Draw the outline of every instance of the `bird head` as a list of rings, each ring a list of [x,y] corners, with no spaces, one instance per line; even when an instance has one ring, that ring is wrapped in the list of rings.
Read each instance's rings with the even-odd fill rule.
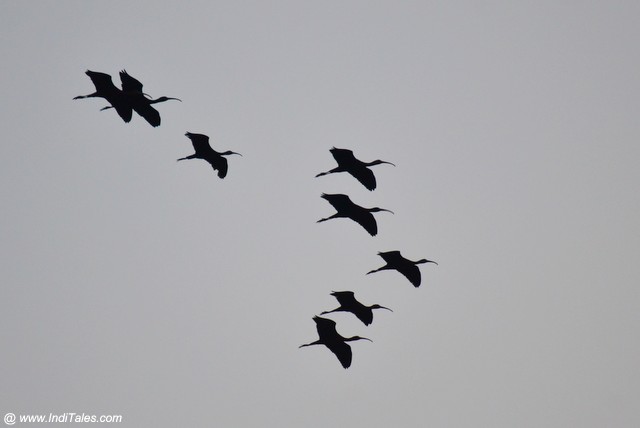
[[[377,207],[376,207],[368,209],[371,212],[389,212],[393,214],[394,214],[394,212],[390,210]]]
[[[437,262],[425,259],[421,259],[414,263],[416,263],[416,264],[433,263],[437,265],[439,264]]]
[[[377,304],[375,304],[371,306],[371,309],[385,309],[389,311],[394,312],[391,309]]]
[[[223,156],[235,154],[236,155],[242,156],[241,154],[236,152],[230,151],[226,151],[219,154]]]
[[[390,162],[381,160],[375,160],[371,162],[367,165],[372,166],[382,164],[389,164],[395,167],[396,165]]]
[[[345,342],[351,341],[362,340],[366,340],[372,342],[373,342],[372,340],[364,337],[358,336],[354,336],[349,338],[344,339]]]
[[[162,96],[157,99],[151,101],[154,103],[164,102],[170,100],[177,100],[181,102],[182,102],[182,100],[177,98],[171,97]],[[152,98],[148,96],[149,95],[146,95],[150,98]]]

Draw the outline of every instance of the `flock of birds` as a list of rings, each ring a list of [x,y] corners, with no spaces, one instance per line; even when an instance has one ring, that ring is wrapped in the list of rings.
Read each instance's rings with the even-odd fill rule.
[[[161,122],[160,113],[151,105],[170,100],[182,101],[177,98],[163,96],[155,99],[143,92],[143,84],[124,70],[120,71],[121,89],[115,86],[109,74],[87,70],[86,74],[95,85],[95,93],[73,97],[74,99],[103,98],[110,104],[100,110],[114,109],[125,122],[130,122],[134,111],[154,127],[158,127]],[[337,212],[333,215],[320,219],[318,223],[337,218],[348,218],[359,224],[372,236],[377,235],[378,227],[373,212],[394,212],[379,207],[367,208],[356,205],[346,194],[322,194],[321,197],[330,203]],[[336,356],[344,368],[350,367],[352,360],[352,350],[347,342],[359,340],[371,340],[360,336],[344,337],[336,331],[336,322],[329,318],[314,316],[319,339],[313,342],[301,345],[300,348],[315,345],[324,345]],[[363,186],[372,192],[376,187],[376,178],[369,167],[381,164],[395,165],[390,162],[379,160],[363,162],[356,158],[351,150],[333,147],[330,151],[339,166],[315,176],[318,177],[334,173],[347,172],[359,181]],[[231,151],[218,152],[210,146],[208,135],[186,132],[186,136],[190,139],[196,153],[176,160],[203,159],[209,163],[221,179],[227,175],[228,167],[226,156],[239,153]],[[421,274],[417,265],[425,263],[437,263],[431,260],[423,259],[415,261],[404,258],[398,250],[377,253],[387,263],[383,266],[366,273],[370,274],[384,270],[396,270],[407,278],[415,288],[421,285]],[[321,312],[320,316],[336,312],[350,312],[367,326],[373,322],[373,309],[392,310],[377,304],[366,306],[357,300],[353,291],[335,291],[330,294],[336,298],[340,306],[333,310]]]
[[[133,110],[154,127],[160,126],[161,122],[160,113],[151,105],[170,100],[182,101],[177,98],[163,96],[153,100],[149,95],[143,92],[143,84],[124,70],[120,71],[121,89],[115,86],[109,74],[88,70],[84,73],[92,80],[96,91],[90,94],[77,96],[72,99],[103,98],[111,105],[102,108],[101,111],[113,108],[126,123],[131,122]],[[209,145],[209,137],[205,135],[187,132],[185,135],[191,140],[195,153],[177,160],[192,159],[196,158],[206,160],[217,171],[220,178],[224,178],[228,171],[228,163],[225,157],[232,154],[242,155],[236,152],[230,151],[218,152]]]
[[[352,359],[352,350],[348,342],[360,340],[372,340],[360,336],[344,337],[337,332],[335,320],[315,315],[314,320],[319,338],[315,341],[300,346],[324,345],[336,356],[345,369],[351,366]],[[389,210],[377,207],[365,208],[354,203],[346,194],[322,194],[322,198],[328,201],[337,212],[331,216],[317,221],[322,222],[337,218],[347,218],[353,220],[361,226],[372,236],[377,235],[378,228],[376,220],[372,213],[384,211],[394,213]],[[318,177],[333,173],[347,172],[355,178],[371,192],[376,188],[376,181],[375,176],[369,167],[381,164],[390,164],[396,166],[390,162],[379,160],[368,162],[363,162],[356,158],[351,150],[333,147],[330,151],[338,166],[330,170],[316,175]],[[424,259],[414,261],[404,258],[398,250],[377,253],[387,263],[383,266],[366,273],[369,274],[385,270],[395,270],[403,275],[417,288],[421,283],[421,274],[418,264],[433,263],[437,265],[435,261]],[[330,294],[336,298],[340,306],[334,310],[320,312],[320,316],[336,312],[350,312],[368,327],[373,321],[373,309],[393,310],[378,304],[367,306],[357,300],[353,291],[334,291]]]

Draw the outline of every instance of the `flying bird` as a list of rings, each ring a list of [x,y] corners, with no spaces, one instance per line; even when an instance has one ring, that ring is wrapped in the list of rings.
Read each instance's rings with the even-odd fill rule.
[[[384,270],[396,270],[406,277],[416,288],[420,286],[421,282],[421,274],[417,264],[431,263],[438,264],[434,261],[425,259],[421,259],[417,261],[412,261],[405,258],[397,251],[379,252],[378,255],[382,257],[386,263],[386,265],[366,273],[369,274]]]
[[[202,159],[210,163],[214,170],[218,171],[218,177],[223,178],[227,175],[228,168],[228,164],[227,160],[224,156],[235,154],[242,156],[240,153],[232,152],[233,151],[218,152],[211,148],[208,135],[198,134],[187,132],[185,135],[190,139],[195,150],[194,154],[176,160],[179,160],[192,159],[197,158]]]
[[[369,190],[372,191],[376,188],[376,181],[375,176],[371,170],[367,167],[382,164],[389,164],[395,166],[392,162],[383,161],[378,159],[368,163],[359,160],[353,155],[353,151],[346,149],[342,149],[333,147],[330,151],[332,155],[338,164],[338,166],[328,171],[317,174],[316,177],[318,177],[333,173],[347,172],[354,177]]]
[[[321,197],[328,201],[337,211],[335,214],[329,217],[318,220],[317,222],[323,222],[331,219],[343,217],[344,218],[348,218],[360,224],[371,236],[375,236],[377,233],[377,223],[372,213],[383,211],[394,213],[392,211],[385,209],[376,207],[372,208],[364,208],[352,202],[348,196],[343,194],[327,194],[323,193]]]
[[[352,360],[352,353],[350,345],[345,342],[360,340],[366,340],[371,341],[370,339],[358,336],[354,336],[349,338],[342,337],[336,330],[336,323],[332,320],[316,316],[312,319],[315,321],[319,339],[311,343],[300,345],[299,348],[315,345],[325,345],[331,352],[335,354],[344,368],[350,367]]]
[[[156,99],[153,99],[143,92],[143,84],[139,81],[128,74],[125,69],[119,72],[121,81],[123,97],[133,110],[145,119],[150,124],[154,127],[159,126],[161,122],[160,113],[150,105],[154,104],[171,100],[181,101],[181,99],[163,96]],[[112,106],[108,106],[101,109],[102,111],[113,107]]]
[[[113,84],[111,76],[109,74],[88,70],[84,73],[89,76],[95,87],[95,92],[87,95],[80,95],[73,98],[74,100],[88,98],[103,98],[112,105],[106,108],[114,108],[122,119],[126,122],[130,122],[132,115],[132,107],[130,103],[122,90],[118,88]]]
[[[389,308],[376,304],[369,306],[367,306],[358,301],[354,296],[354,292],[350,291],[335,291],[330,294],[337,299],[340,305],[339,307],[330,311],[326,311],[319,313],[322,315],[334,312],[351,312],[361,321],[367,326],[371,324],[373,319],[373,309],[385,309],[391,311]]]

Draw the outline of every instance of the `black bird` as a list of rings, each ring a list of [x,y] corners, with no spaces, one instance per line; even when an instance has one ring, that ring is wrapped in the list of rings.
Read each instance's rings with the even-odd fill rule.
[[[354,336],[349,338],[342,337],[336,330],[336,323],[332,320],[316,316],[312,319],[315,321],[319,339],[311,343],[300,345],[300,348],[315,345],[325,345],[329,350],[335,354],[344,368],[350,367],[352,360],[352,354],[351,347],[345,342],[360,340],[366,340],[371,341],[370,339],[358,336]]]
[[[420,286],[421,282],[421,274],[417,265],[425,263],[433,263],[437,265],[435,261],[425,259],[421,259],[417,261],[412,261],[401,256],[400,251],[390,251],[386,252],[381,252],[377,253],[385,260],[386,265],[366,273],[369,274],[383,270],[396,270],[405,276],[416,288]]]
[[[113,84],[111,76],[109,74],[88,70],[84,73],[87,74],[92,81],[96,89],[96,91],[90,94],[77,96],[72,99],[95,98],[93,97],[103,98],[112,105],[109,108],[114,108],[122,119],[127,123],[131,120],[132,114],[132,107],[123,91],[118,88]]]
[[[122,91],[125,100],[129,103],[130,107],[146,120],[150,124],[155,127],[159,126],[161,122],[160,113],[150,105],[171,100],[181,101],[181,99],[163,96],[156,99],[151,99],[148,95],[143,92],[143,84],[139,81],[128,74],[125,69],[119,73],[121,79]],[[111,108],[113,106],[108,106],[101,109],[104,110]]]
[[[338,164],[338,166],[328,171],[317,174],[316,177],[318,177],[333,173],[343,172],[347,172],[354,177],[369,190],[372,191],[376,188],[376,181],[374,173],[367,167],[382,164],[389,164],[395,166],[392,162],[383,161],[378,159],[368,163],[360,161],[354,156],[352,151],[347,149],[342,149],[333,147],[330,151],[332,155]]]
[[[361,321],[367,326],[371,324],[373,319],[373,309],[385,309],[391,311],[389,308],[376,304],[370,306],[366,306],[355,299],[353,291],[341,291],[335,292],[335,291],[330,294],[335,297],[341,305],[334,310],[321,312],[320,315],[341,311],[344,312],[351,312]]]
[[[224,156],[235,154],[242,156],[240,153],[232,152],[233,151],[218,152],[211,148],[209,144],[209,136],[187,132],[185,135],[190,139],[195,150],[195,154],[178,159],[178,161],[188,159],[192,159],[197,158],[202,159],[210,163],[214,170],[217,170],[219,178],[224,178],[227,174],[228,168],[228,164],[227,160]]]
[[[318,220],[317,223],[340,217],[349,218],[361,225],[371,236],[375,236],[377,233],[377,223],[372,213],[383,211],[394,213],[392,211],[385,209],[376,207],[372,208],[364,208],[352,202],[348,196],[343,194],[326,194],[322,193],[321,197],[328,201],[337,211],[335,214],[329,217]]]

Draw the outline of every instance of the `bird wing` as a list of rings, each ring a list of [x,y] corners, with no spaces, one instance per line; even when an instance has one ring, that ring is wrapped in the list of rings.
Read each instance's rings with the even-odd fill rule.
[[[353,205],[348,196],[343,194],[326,194],[322,193],[321,197],[326,200],[338,211],[343,211],[343,212],[347,210],[349,206]]]
[[[113,84],[111,76],[109,74],[87,70],[85,73],[89,76],[96,88],[96,92],[100,93],[103,98],[108,101],[125,123],[126,122],[130,122],[132,115],[132,109],[129,103],[125,99],[123,93]]]
[[[337,292],[332,292],[331,295],[335,297],[342,306],[347,306],[351,304],[355,301],[354,292],[350,291],[341,291]]]
[[[400,273],[404,275],[411,283],[415,287],[419,287],[421,283],[421,274],[418,266],[409,262],[396,269],[400,272]]]
[[[376,181],[374,173],[370,169],[365,166],[360,166],[352,168],[347,171],[369,190],[372,191],[376,188]]]
[[[345,164],[351,163],[356,160],[354,155],[352,151],[348,149],[342,149],[333,147],[330,151],[332,155],[338,164],[344,163]]]
[[[118,114],[124,121],[124,122],[129,123],[132,117],[132,109],[130,105],[128,103],[116,102],[115,103],[110,100],[108,100],[114,108]]]
[[[406,260],[401,255],[400,251],[396,250],[392,251],[384,252],[379,252],[378,255],[382,257],[388,264],[398,264],[396,263]]]
[[[355,221],[359,224],[372,236],[377,235],[377,223],[373,214],[363,209],[349,215],[350,218]]]
[[[187,132],[185,135],[191,140],[193,146],[195,151],[199,154],[203,154],[208,152],[212,149],[209,144],[209,137],[206,135]]]
[[[110,92],[114,90],[118,90],[118,88],[113,84],[111,76],[109,74],[88,70],[84,73],[87,74],[96,88],[96,92]]]
[[[141,116],[150,124],[154,127],[160,126],[161,120],[160,115],[158,111],[156,110],[149,104],[143,100],[143,102],[134,102],[132,106],[135,111]],[[140,94],[135,96],[144,97]]]
[[[341,364],[345,369],[351,366],[352,358],[352,351],[350,346],[346,342],[342,341],[336,341],[329,344],[325,344],[330,351],[337,357]]]
[[[138,92],[142,93],[143,85],[142,83],[128,74],[125,69],[119,72],[123,92]]]
[[[214,170],[218,170],[218,177],[222,179],[222,178],[226,177],[228,170],[228,163],[226,159],[222,156],[217,155],[219,156],[211,157],[207,159],[212,166]]]

